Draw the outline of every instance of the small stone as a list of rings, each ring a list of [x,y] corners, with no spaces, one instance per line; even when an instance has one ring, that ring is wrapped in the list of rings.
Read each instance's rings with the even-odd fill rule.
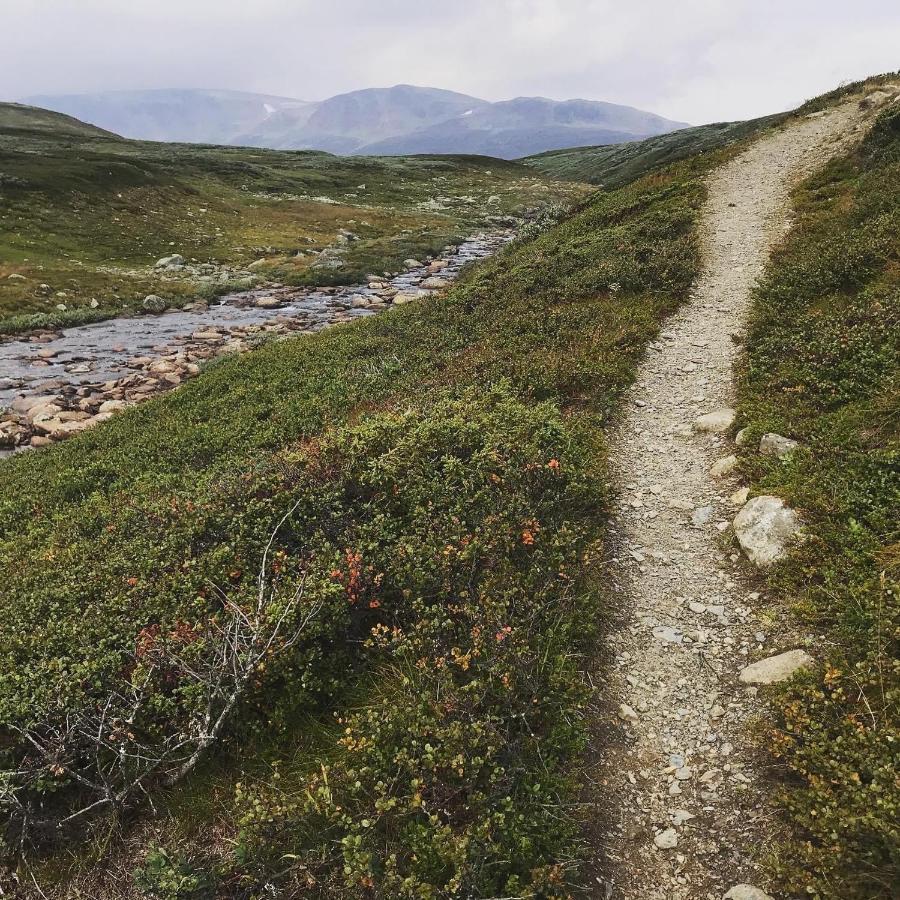
[[[7,280],[14,281],[27,281],[26,277],[18,273],[12,273],[7,276]]]
[[[735,442],[738,446],[742,446],[746,444],[749,437],[749,428],[746,427],[741,429],[736,433],[735,438]]]
[[[745,684],[770,684],[785,681],[798,672],[810,668],[815,664],[815,660],[805,650],[795,649],[752,663],[741,670],[739,680]]]
[[[714,477],[723,477],[731,473],[736,466],[738,461],[736,455],[729,455],[718,460],[710,469],[710,474]]]
[[[759,452],[764,455],[774,456],[780,459],[783,459],[791,455],[799,446],[799,442],[789,438],[784,437],[775,433],[767,433],[762,436],[759,446]]]
[[[735,410],[728,408],[723,408],[701,416],[695,420],[693,426],[696,431],[712,433],[720,433],[728,430],[734,422],[736,415]]]
[[[172,255],[159,259],[155,264],[154,268],[161,269],[177,269],[183,267],[185,262],[183,256],[176,254],[172,254]]]
[[[746,503],[749,496],[750,491],[749,487],[742,487],[733,493],[729,498],[729,503],[736,507],[741,507]]]
[[[655,638],[664,642],[671,643],[683,643],[683,637],[681,633],[677,628],[670,626],[659,626],[653,629],[653,634]]]
[[[618,712],[618,716],[621,720],[633,723],[639,721],[639,717],[635,710],[632,707],[625,703],[621,703]]]
[[[669,828],[655,835],[654,842],[657,848],[664,850],[677,848],[678,838],[677,833],[674,828]]]
[[[688,766],[682,766],[675,771],[675,778],[680,781],[684,781],[688,780],[692,777],[693,773],[692,769]]]
[[[418,293],[408,292],[401,292],[394,296],[392,301],[395,306],[405,305],[416,301],[420,299],[420,295]]]
[[[254,302],[255,306],[260,309],[277,309],[282,305],[280,300],[278,298],[271,296],[258,297]]]
[[[673,824],[676,828],[681,827],[686,822],[695,818],[695,815],[685,810],[679,809],[671,810],[670,814]]]
[[[696,509],[693,513],[691,520],[693,525],[699,527],[708,524],[712,519],[714,511],[712,506],[705,506]]]
[[[723,900],[774,900],[771,896],[758,888],[757,887],[744,883],[733,887],[724,895]]]
[[[422,288],[430,290],[439,290],[447,288],[452,284],[448,279],[436,276],[432,276],[422,281],[421,286]]]

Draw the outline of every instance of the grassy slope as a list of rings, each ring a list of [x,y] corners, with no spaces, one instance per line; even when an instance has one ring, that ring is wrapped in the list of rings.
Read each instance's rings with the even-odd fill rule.
[[[152,271],[157,258],[176,252],[201,263],[214,261],[231,268],[266,260],[254,273],[292,283],[354,283],[373,270],[396,269],[405,257],[434,253],[477,227],[486,217],[584,195],[584,188],[549,181],[516,164],[476,157],[439,157],[410,159],[342,158],[327,154],[126,141],[63,116],[9,104],[0,104],[0,332],[102,318],[131,310],[151,291],[178,302],[224,289],[224,285]],[[349,246],[344,266],[336,271],[314,267],[315,256],[296,257],[296,253],[333,246],[339,230],[347,228],[361,238]],[[25,281],[7,279],[13,273],[27,276]]]
[[[326,611],[296,655],[281,662],[246,714],[237,739],[277,767],[235,785],[246,756],[238,753],[210,783],[200,778],[189,808],[215,810],[193,827],[179,815],[177,794],[167,831],[195,849],[199,867],[246,891],[281,867],[286,881],[311,877],[326,896],[395,896],[563,894],[571,881],[576,822],[565,806],[573,795],[567,767],[584,739],[579,657],[591,644],[586,622],[600,619],[589,563],[602,520],[603,450],[595,438],[663,316],[685,298],[699,262],[692,227],[703,193],[699,176],[714,160],[705,157],[597,199],[565,223],[481,266],[444,299],[225,361],[196,381],[49,452],[14,459],[1,470],[2,669],[18,674],[0,681],[0,709],[5,720],[26,721],[62,697],[71,707],[115,680],[140,630],[159,622],[165,628],[210,615],[212,583],[240,601],[254,591],[252,575],[273,522],[297,496],[304,501],[282,541],[312,569],[308,591],[326,601]],[[345,734],[325,738],[328,785],[315,755],[297,755],[296,719],[338,714]],[[182,863],[157,853],[148,864],[158,879]],[[210,833],[236,841],[237,851],[209,841]]]
[[[524,158],[522,162],[547,176],[591,183],[611,189],[619,187],[651,171],[680,160],[702,153],[710,152],[751,137],[762,130],[784,120],[787,115],[775,115],[743,122],[721,123],[688,128],[640,141],[605,146],[576,148],[549,152]]]
[[[893,897],[900,879],[900,796],[896,766],[900,735],[900,678],[897,637],[900,632],[900,568],[898,516],[900,505],[900,385],[898,379],[900,320],[900,111],[884,113],[860,150],[829,165],[796,193],[796,226],[776,254],[758,294],[747,349],[747,364],[740,383],[741,415],[753,431],[751,447],[763,432],[774,431],[800,440],[804,448],[785,464],[751,454],[743,461],[756,492],[780,494],[802,511],[810,538],[774,576],[775,583],[810,628],[825,638],[823,653],[829,661],[823,677],[813,674],[779,698],[777,727],[767,737],[788,777],[782,800],[798,830],[797,841],[782,852],[784,885],[793,893],[833,898]]]

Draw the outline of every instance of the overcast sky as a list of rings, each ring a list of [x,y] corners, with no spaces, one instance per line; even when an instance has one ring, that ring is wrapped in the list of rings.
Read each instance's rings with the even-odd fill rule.
[[[900,0],[551,0],[147,0],[0,0],[3,46],[0,56],[0,99],[12,100],[38,93],[68,93],[118,89],[216,87],[269,93],[314,100],[357,88],[407,83],[450,88],[492,100],[539,94],[558,99],[579,97],[624,103],[694,123],[748,117],[787,108],[845,81],[900,68]]]

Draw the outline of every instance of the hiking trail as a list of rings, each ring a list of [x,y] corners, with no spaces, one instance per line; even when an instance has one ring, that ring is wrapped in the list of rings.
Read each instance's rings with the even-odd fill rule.
[[[766,599],[754,590],[750,568],[724,536],[742,502],[734,474],[711,474],[712,467],[735,452],[730,435],[697,431],[692,425],[699,416],[733,406],[732,370],[751,300],[751,289],[763,272],[773,246],[790,227],[790,189],[865,132],[864,117],[856,100],[790,122],[768,133],[710,174],[701,224],[703,269],[687,304],[666,323],[658,341],[651,346],[626,401],[623,418],[611,435],[611,464],[620,502],[613,522],[618,543],[611,573],[623,604],[607,648],[612,742],[595,772],[612,806],[609,837],[599,850],[597,896],[619,900],[719,900],[737,884],[756,885],[763,879],[756,867],[775,831],[747,727],[763,711],[756,689],[739,683],[738,674],[751,660],[797,646],[764,617]]]

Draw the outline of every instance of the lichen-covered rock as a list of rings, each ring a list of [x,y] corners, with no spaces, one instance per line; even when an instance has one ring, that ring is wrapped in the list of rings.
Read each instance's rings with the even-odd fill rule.
[[[795,451],[799,445],[797,441],[780,435],[776,433],[767,433],[762,436],[759,446],[759,452],[764,455],[777,456],[780,460],[790,455]]]
[[[155,268],[160,269],[177,269],[183,267],[185,262],[184,257],[179,254],[174,254],[160,259],[155,263]]]
[[[791,541],[802,527],[798,515],[786,505],[782,499],[774,496],[763,495],[754,498],[747,502],[734,519],[734,530],[738,541],[749,559],[759,567],[765,568],[784,556]]]
[[[146,312],[157,314],[163,313],[168,309],[168,305],[167,301],[157,295],[150,294],[145,297],[142,304],[143,308]]]

